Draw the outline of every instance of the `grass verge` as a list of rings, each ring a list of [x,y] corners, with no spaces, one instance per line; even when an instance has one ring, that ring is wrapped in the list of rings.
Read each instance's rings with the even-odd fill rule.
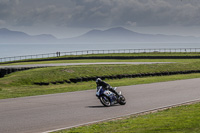
[[[191,59],[185,60],[187,59],[83,59],[81,60],[63,60],[47,61],[39,61],[35,62],[37,61],[29,62],[20,62],[5,64],[0,64],[0,66],[7,66],[18,65],[22,65],[39,64],[48,64],[65,63],[87,63],[104,62],[192,62],[199,61],[199,59]]]
[[[79,133],[95,133],[93,132],[100,133],[108,133],[106,132],[112,133],[116,132],[121,133],[130,133],[128,132],[135,133],[164,133],[168,132],[179,133],[195,133],[200,132],[200,122],[199,124],[200,118],[200,111],[199,113],[200,107],[200,103],[195,103],[197,104],[186,105],[180,106],[150,114],[137,116],[130,116],[129,118],[116,120],[114,121],[104,122],[76,128],[73,128],[69,130],[64,130],[56,132],[57,133],[70,133],[74,132]]]
[[[96,65],[74,66],[68,66],[56,67],[40,68],[13,73],[1,79],[0,80],[0,85],[10,85],[14,86],[27,85],[33,85],[36,83],[42,83],[40,82],[46,83],[61,82],[68,81],[71,79],[81,78],[92,77],[111,76],[115,76],[123,74],[124,75],[137,74],[156,73],[169,72],[186,71],[195,70],[199,70],[200,66],[200,62],[192,62],[190,63],[184,63],[162,64],[154,64],[148,65],[150,64],[134,65]]]
[[[18,86],[6,85],[1,86],[0,97],[0,99],[12,98],[30,96],[40,95],[49,94],[60,93],[67,92],[78,91],[94,89],[96,88],[96,83],[91,81],[89,82],[84,82],[73,84],[75,83],[69,84],[64,84],[54,85],[52,84],[48,86],[28,85],[22,85]],[[177,80],[185,79],[200,78],[200,74],[186,74],[182,75],[178,75],[164,76],[155,77],[135,78],[120,79],[110,80],[105,80],[112,86],[125,86],[129,85],[146,84],[150,83],[161,82]]]

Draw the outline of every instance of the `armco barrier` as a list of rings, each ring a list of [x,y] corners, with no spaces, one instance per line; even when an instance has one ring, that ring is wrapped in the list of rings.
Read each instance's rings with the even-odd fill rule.
[[[36,59],[47,58],[58,57],[70,55],[76,56],[79,55],[83,55],[100,54],[105,54],[122,53],[146,53],[159,52],[166,53],[164,52],[173,53],[185,53],[200,52],[200,48],[158,48],[154,48],[150,49],[123,49],[105,50],[87,50],[79,51],[63,52],[59,52],[43,54],[30,55],[18,56],[8,57],[0,58],[0,62],[7,62],[23,60]]]
[[[24,60],[17,61],[18,62],[31,62],[36,61],[34,62],[41,61],[48,61],[63,60],[71,60],[86,59],[200,59],[200,56],[92,56],[88,57],[71,57],[55,58],[50,58],[40,59]],[[8,62],[3,62],[2,64],[16,63],[15,62],[15,61],[12,61]]]

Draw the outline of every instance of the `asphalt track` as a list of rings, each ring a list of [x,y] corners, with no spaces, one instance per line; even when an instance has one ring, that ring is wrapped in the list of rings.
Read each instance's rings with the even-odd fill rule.
[[[98,62],[94,63],[63,63],[47,64],[37,64],[21,65],[6,65],[8,66],[4,65],[0,66],[0,68],[14,68],[29,67],[43,67],[58,66],[65,66],[80,65],[98,65],[102,64],[100,65],[107,64],[136,64],[134,65],[143,64],[161,64],[174,63],[172,62]]]
[[[95,95],[95,90],[82,91],[38,96],[33,96],[29,97],[0,100],[0,133],[11,133],[42,132],[46,132],[53,131],[58,129],[74,127],[74,126],[86,124],[113,118],[147,111],[179,104],[200,99],[200,77],[195,79],[181,80],[175,81],[155,83],[139,85],[119,87],[119,88],[125,96],[127,100],[127,105],[121,106],[103,107],[100,102]]]

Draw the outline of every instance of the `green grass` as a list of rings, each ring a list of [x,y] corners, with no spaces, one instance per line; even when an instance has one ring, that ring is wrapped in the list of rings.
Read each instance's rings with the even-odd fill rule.
[[[179,133],[199,133],[200,131],[200,103],[196,103],[196,104],[180,106],[155,113],[139,116],[130,116],[129,118],[112,121],[104,122],[76,128],[73,128],[69,130],[64,130],[56,132],[57,133],[95,133],[93,132],[100,133],[130,133],[128,132],[135,133],[164,133],[168,132]]]
[[[20,62],[5,64],[0,64],[0,66],[4,66],[17,65],[21,65],[38,64],[45,64],[62,63],[87,63],[104,62],[192,62],[199,61],[199,59],[192,59],[188,60],[182,59],[83,59],[81,60],[62,60],[46,61],[40,61],[34,62],[36,61],[30,62]]]
[[[70,80],[71,78],[90,77],[109,76],[113,76],[123,74],[133,74],[152,73],[169,72],[180,71],[195,70],[199,70],[200,68],[200,62],[193,62],[189,63],[183,63],[163,64],[153,64],[149,65],[145,64],[141,65],[95,65],[75,66],[68,66],[56,67],[40,68],[29,70],[18,72],[8,75],[0,80],[0,85],[8,84],[13,86],[28,85],[33,85],[34,83],[43,82],[48,82],[48,83],[52,82]]]

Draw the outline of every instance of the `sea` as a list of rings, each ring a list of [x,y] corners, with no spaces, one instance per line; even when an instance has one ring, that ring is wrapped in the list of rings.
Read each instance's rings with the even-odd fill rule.
[[[84,50],[104,50],[123,49],[147,49],[170,48],[200,48],[200,43],[112,43],[92,44],[88,44],[84,43],[86,44],[0,44],[0,58],[9,57],[19,56],[30,55],[43,54],[61,52],[81,51]]]

